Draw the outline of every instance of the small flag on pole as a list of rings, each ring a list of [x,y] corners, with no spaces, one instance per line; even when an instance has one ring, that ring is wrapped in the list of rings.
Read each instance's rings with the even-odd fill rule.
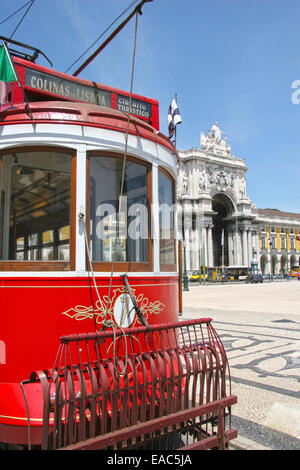
[[[168,117],[168,123],[169,137],[170,139],[173,135],[175,131],[176,127],[176,125],[180,124],[182,121],[179,110],[176,100],[176,96],[172,101],[171,105],[169,106]]]
[[[16,72],[13,62],[11,58],[8,50],[5,43],[0,48],[0,81],[9,82],[15,82],[15,81],[19,82],[19,79]]]

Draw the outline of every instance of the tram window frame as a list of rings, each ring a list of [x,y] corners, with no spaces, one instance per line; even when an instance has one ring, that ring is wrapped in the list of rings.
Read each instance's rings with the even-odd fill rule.
[[[76,177],[76,151],[73,149],[65,147],[47,146],[21,146],[2,150],[0,157],[0,181],[1,183],[2,169],[2,160],[5,155],[10,155],[15,153],[46,152],[51,152],[61,154],[69,154],[71,158],[70,187],[70,213],[69,222],[70,228],[69,251],[69,259],[65,261],[61,260],[33,260],[23,259],[19,260],[15,259],[2,259],[3,253],[2,237],[0,236],[1,245],[0,250],[0,271],[71,271],[75,270],[76,233],[76,192],[77,188]],[[43,226],[40,230],[41,233],[52,229],[51,222],[47,225]],[[30,234],[24,234],[24,238]],[[38,249],[42,247],[39,243]],[[59,226],[55,228],[59,231]]]
[[[161,256],[161,239],[159,239],[159,255],[160,271],[166,272],[170,272],[177,271],[177,254],[176,250],[175,231],[175,217],[176,215],[174,213],[173,222],[173,241],[174,259],[174,263],[162,263]],[[174,179],[168,171],[163,167],[159,166],[158,169],[158,178],[159,176],[159,172],[160,172],[166,177],[170,180],[172,187],[172,193],[173,207],[175,207],[176,198],[174,197],[176,196],[175,181]],[[160,232],[160,226],[159,228],[159,234]],[[159,203],[160,205],[160,200]]]
[[[149,272],[153,271],[153,242],[151,236],[151,218],[152,196],[152,164],[144,160],[128,155],[126,157],[126,162],[129,161],[142,165],[146,168],[147,195],[148,205],[148,248],[147,252],[148,256],[148,261],[143,262],[133,261],[114,261],[114,272]],[[86,235],[88,240],[90,240],[90,160],[95,157],[115,158],[122,161],[125,155],[117,153],[92,150],[87,152],[86,161],[86,212],[87,216],[86,219]],[[111,272],[112,266],[112,261],[99,261],[91,260],[93,270],[96,272]],[[86,270],[90,269],[88,258],[86,261]]]

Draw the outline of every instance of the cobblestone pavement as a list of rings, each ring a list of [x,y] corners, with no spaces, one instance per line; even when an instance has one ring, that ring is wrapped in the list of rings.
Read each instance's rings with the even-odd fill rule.
[[[203,317],[213,318],[213,325],[220,336],[228,355],[232,382],[232,393],[238,396],[238,404],[233,407],[233,426],[238,430],[239,438],[232,443],[236,448],[251,449],[300,449],[300,294],[300,282],[292,280],[289,281],[256,284],[190,285],[188,292],[183,292],[183,315],[180,319],[189,319]],[[292,423],[286,428],[289,417],[280,412],[279,418],[272,421],[273,409],[279,404],[292,411]]]

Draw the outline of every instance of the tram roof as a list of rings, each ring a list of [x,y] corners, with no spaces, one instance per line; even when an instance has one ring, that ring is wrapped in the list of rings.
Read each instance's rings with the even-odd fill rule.
[[[15,67],[21,84],[21,88],[17,83],[13,86],[12,101],[15,104],[24,102],[24,92],[25,90],[27,102],[46,101],[58,101],[83,102],[107,107],[125,112],[129,112],[129,102],[131,98],[131,109],[130,114],[146,122],[159,131],[159,104],[158,100],[134,93],[130,96],[128,91],[81,78],[75,77],[71,75],[13,56]]]
[[[79,102],[61,101],[41,101],[37,102],[32,102],[28,104],[24,103],[15,104],[5,109],[1,112],[0,126],[27,123],[48,123],[67,124],[89,126],[102,128],[119,132],[126,133],[128,127],[128,134],[135,135],[153,141],[167,148],[177,155],[176,149],[168,138],[149,124],[134,116],[108,107]]]

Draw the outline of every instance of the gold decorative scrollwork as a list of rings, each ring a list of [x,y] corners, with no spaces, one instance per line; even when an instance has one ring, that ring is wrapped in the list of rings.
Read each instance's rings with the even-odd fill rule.
[[[80,321],[88,319],[95,319],[96,323],[100,326],[104,321],[107,314],[107,320],[114,320],[113,309],[116,298],[120,295],[126,293],[126,289],[118,288],[113,290],[111,298],[109,300],[108,296],[103,296],[101,303],[99,299],[92,306],[77,305],[61,313],[77,321]],[[166,306],[160,301],[151,301],[141,293],[136,296],[137,303],[144,317],[148,320],[151,315],[159,315]],[[139,326],[140,322],[137,316],[135,316],[135,320],[131,326]],[[131,290],[135,293],[135,289]]]

